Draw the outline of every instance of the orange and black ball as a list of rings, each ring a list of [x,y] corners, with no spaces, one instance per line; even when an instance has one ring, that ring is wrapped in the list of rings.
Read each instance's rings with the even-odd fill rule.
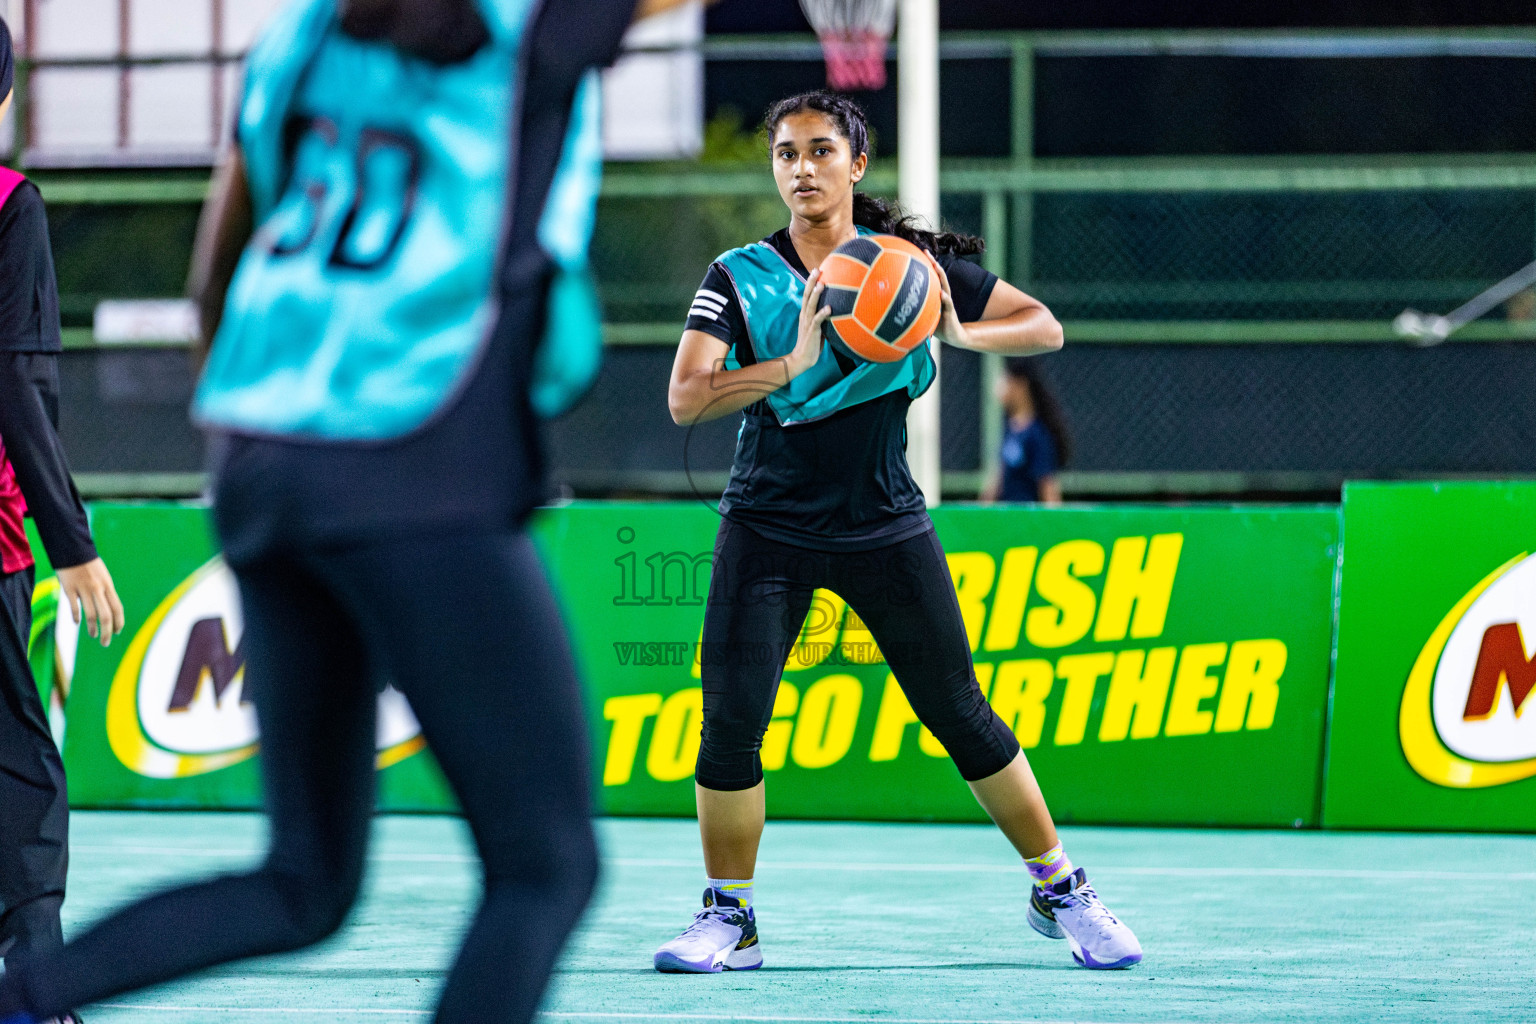
[[[825,286],[823,305],[831,308],[831,317],[822,325],[825,339],[854,359],[884,363],[899,361],[927,340],[938,326],[941,310],[941,291],[937,278],[922,251],[910,242],[892,235],[867,235],[838,246],[821,264],[821,279]]]

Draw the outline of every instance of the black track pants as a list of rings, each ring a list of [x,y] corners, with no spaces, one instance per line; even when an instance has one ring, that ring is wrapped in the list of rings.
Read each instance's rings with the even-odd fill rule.
[[[238,958],[296,949],[320,941],[343,924],[362,879],[375,784],[375,681],[386,674],[407,697],[468,819],[485,871],[484,896],[444,990],[437,1020],[450,1024],[531,1021],[562,944],[588,901],[598,864],[590,821],[586,722],[564,629],[532,545],[525,535],[506,533],[417,538],[259,557],[236,566],[246,617],[247,675],[260,721],[266,806],[271,818],[271,851],[261,868],[154,895],[105,919],[52,955],[27,959],[0,983],[0,1020],[19,1005],[41,1018]]]
[[[1002,771],[1020,751],[1016,737],[991,708],[977,683],[961,612],[943,551],[933,529],[887,547],[861,552],[828,552],[780,544],[726,519],[717,534],[702,649],[703,729],[695,779],[703,787],[724,792],[751,788],[763,779],[759,748],[769,723],[783,666],[805,623],[815,589],[826,588],[842,597],[870,631],[917,716],[948,750],[963,778],[973,781]]]
[[[65,890],[68,814],[64,770],[27,658],[34,570],[30,568],[0,576],[0,953],[9,959],[61,943],[60,912]]]

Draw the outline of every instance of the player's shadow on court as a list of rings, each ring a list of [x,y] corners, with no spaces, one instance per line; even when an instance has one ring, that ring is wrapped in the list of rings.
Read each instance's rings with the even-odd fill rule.
[[[329,967],[306,969],[279,964],[269,969],[241,965],[223,970],[209,970],[208,977],[232,978],[256,975],[288,978],[301,977],[313,980],[345,979],[350,980],[397,979],[410,979],[437,981],[447,977],[450,972],[446,969],[433,968],[421,969],[391,968],[347,968]]]
[[[766,967],[762,969],[778,972],[850,972],[945,971],[1039,970],[1050,971],[1081,971],[1079,967],[1067,964],[1048,965],[1024,962],[1003,963],[964,963],[942,964],[886,965],[799,965]]]
[[[987,971],[1056,971],[1081,972],[1082,968],[1069,964],[1045,964],[1022,962],[997,963],[912,964],[874,965],[867,964],[847,965],[782,965],[764,966],[761,971],[729,972],[735,975],[796,972],[817,973],[873,972]],[[566,972],[557,969],[556,974],[565,973],[593,974],[602,973],[647,975],[659,973],[652,968],[594,968],[583,967]],[[669,977],[682,976],[669,974]]]

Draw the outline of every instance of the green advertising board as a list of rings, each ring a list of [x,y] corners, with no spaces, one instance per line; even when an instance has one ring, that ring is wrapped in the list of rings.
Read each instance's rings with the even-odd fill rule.
[[[1059,821],[1298,826],[1317,823],[1329,652],[1330,608],[1338,529],[1335,509],[956,508],[933,512],[955,581],[982,687],[1027,752]],[[697,658],[717,515],[705,506],[591,505],[571,507],[542,519],[538,534],[561,593],[589,689],[603,807],[612,814],[688,814],[693,808],[692,779],[702,702]],[[869,634],[837,595],[820,591],[786,670],[762,749],[770,814],[785,817],[985,820],[940,744],[920,726]]]
[[[59,734],[68,680],[61,667],[55,642],[56,617],[60,610],[58,585],[33,521],[29,518],[24,520],[24,527],[34,558],[34,588],[31,606],[31,625],[28,640],[28,658],[43,706],[54,720],[55,734]]]
[[[69,692],[64,749],[72,805],[85,807],[250,808],[260,806],[256,719],[245,689],[241,612],[233,577],[218,556],[205,509],[187,506],[99,504],[92,509],[92,525],[98,550],[112,573],[128,619],[125,631],[106,648],[81,635]],[[391,689],[380,696],[379,757],[379,807],[394,810],[443,810],[454,806],[404,701]]]
[[[1536,698],[1536,483],[1348,484],[1344,497],[1344,555],[1323,824],[1338,827],[1536,831]]]
[[[1317,823],[1338,526],[1336,509],[1117,508],[1037,509],[960,507],[935,510],[984,691],[1026,749],[1059,821],[1294,826]],[[66,756],[76,805],[253,807],[258,801],[255,722],[245,698],[239,610],[232,578],[217,557],[203,510],[188,507],[100,505],[93,514],[98,543],[118,582],[130,624],[110,649],[81,643],[70,696]],[[600,809],[615,814],[691,815],[702,700],[697,661],[717,515],[700,504],[590,504],[549,510],[532,529],[563,604],[587,690]],[[819,592],[783,678],[763,747],[771,814],[783,817],[985,820],[942,747],[917,721],[873,638],[835,593]],[[386,691],[380,705],[381,804],[393,808],[434,809],[452,806],[403,702]]]

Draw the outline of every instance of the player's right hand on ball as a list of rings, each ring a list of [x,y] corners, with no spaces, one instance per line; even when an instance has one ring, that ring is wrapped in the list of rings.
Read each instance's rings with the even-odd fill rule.
[[[786,361],[790,379],[798,376],[816,363],[820,356],[823,343],[822,325],[831,315],[830,307],[821,304],[824,288],[818,266],[808,277],[799,317],[799,330],[795,348]]]

